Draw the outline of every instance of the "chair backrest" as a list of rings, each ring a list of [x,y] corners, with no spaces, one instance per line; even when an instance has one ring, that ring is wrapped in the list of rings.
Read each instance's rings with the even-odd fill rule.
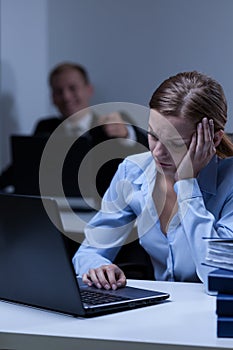
[[[114,261],[114,263],[120,267],[124,272],[127,278],[132,279],[151,280],[155,280],[154,274],[154,270],[149,256],[140,244],[139,241],[137,232],[137,228],[135,225],[128,239],[128,243],[124,244],[121,248],[119,252]]]

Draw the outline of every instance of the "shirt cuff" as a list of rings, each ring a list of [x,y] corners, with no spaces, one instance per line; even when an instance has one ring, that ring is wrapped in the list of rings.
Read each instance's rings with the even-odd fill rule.
[[[180,201],[197,197],[202,197],[202,195],[198,182],[196,178],[188,178],[190,179],[185,179],[177,181],[174,185],[174,189],[177,195],[178,201],[180,200]]]

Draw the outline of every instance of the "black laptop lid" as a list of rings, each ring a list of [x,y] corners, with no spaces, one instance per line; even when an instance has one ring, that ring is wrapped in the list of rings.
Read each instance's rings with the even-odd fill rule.
[[[82,315],[84,314],[78,290],[78,286],[71,259],[66,249],[67,238],[58,230],[50,220],[44,209],[42,202],[40,198],[28,197],[17,195],[0,195],[0,274],[1,278],[0,289],[0,298],[9,301],[17,302],[75,315]],[[59,224],[58,212],[55,201],[51,199],[46,199],[47,203],[50,207],[50,211]],[[46,270],[46,274],[40,273]]]
[[[48,183],[44,191],[43,196],[61,197],[56,185],[57,181],[62,181],[64,193],[67,197],[81,197],[82,193],[87,197],[92,197],[93,190],[91,185],[94,182],[89,178],[89,174],[91,175],[92,160],[88,158],[88,162],[85,163],[87,167],[85,174],[85,182],[84,189],[80,190],[78,179],[79,169],[84,157],[87,155],[91,148],[91,140],[87,137],[79,137],[77,141],[73,138],[64,136],[59,136],[61,137],[54,138],[52,148],[50,147],[47,164],[44,165]],[[39,178],[39,171],[41,163],[42,154],[49,139],[47,136],[36,136],[12,135],[11,140],[12,159],[14,172],[14,181],[15,193],[19,194],[34,195],[40,195]],[[71,146],[69,150],[64,158],[62,166],[62,176],[60,180],[57,168],[57,164],[60,164],[63,151],[67,145]]]
[[[13,170],[15,193],[20,194],[35,195],[39,195],[39,172],[40,160],[45,146],[48,139],[47,137],[21,136],[16,135],[11,136],[11,150],[12,156]]]

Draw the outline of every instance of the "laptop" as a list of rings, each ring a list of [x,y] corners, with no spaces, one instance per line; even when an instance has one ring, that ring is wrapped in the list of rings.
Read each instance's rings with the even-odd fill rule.
[[[74,210],[91,210],[95,207],[94,190],[94,182],[91,178],[92,174],[92,161],[89,156],[85,163],[84,176],[82,176],[82,192],[78,180],[80,166],[85,156],[91,150],[91,143],[88,137],[80,137],[76,143],[71,137],[61,136],[54,139],[53,144],[50,148],[50,152],[47,157],[44,157],[45,161],[43,176],[44,181],[43,192],[43,196],[52,196],[57,198],[60,205],[65,208],[68,202],[70,207]],[[40,195],[39,176],[41,161],[43,152],[49,138],[48,136],[11,135],[11,149],[14,174],[14,185],[16,194],[31,195]],[[67,146],[71,145],[69,151],[64,157],[64,162],[62,165],[62,155]],[[62,188],[64,191],[66,201],[64,202],[63,193],[61,193],[58,185],[60,180]],[[59,171],[61,171],[61,175],[59,179]]]
[[[72,262],[72,257],[69,251],[69,239],[59,230],[62,226],[56,200],[47,198],[43,199],[56,226],[50,220],[43,206],[41,198],[30,196],[0,194],[0,274],[1,278],[0,289],[0,299],[4,300],[71,315],[78,317],[91,317],[130,309],[155,304],[169,298],[169,294],[164,292],[127,287],[113,291],[100,290],[94,287],[88,287],[76,276]]]

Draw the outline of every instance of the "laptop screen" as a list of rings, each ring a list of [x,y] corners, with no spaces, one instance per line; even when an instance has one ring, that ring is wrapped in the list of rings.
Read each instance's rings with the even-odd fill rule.
[[[79,168],[85,155],[89,152],[91,145],[90,140],[85,137],[80,137],[77,142],[74,142],[67,137],[59,137],[56,141],[51,154],[50,154],[45,168],[46,174],[45,178],[47,182],[45,193],[42,194],[45,196],[53,196],[62,197],[58,190],[57,181],[62,181],[64,193],[67,197],[80,197],[81,195],[78,179]],[[39,178],[39,174],[42,155],[48,140],[48,137],[44,136],[26,136],[12,135],[11,140],[12,155],[14,174],[14,181],[15,193],[19,194],[34,195],[40,195]],[[94,182],[89,179],[88,174],[92,174],[91,168],[93,163],[90,160],[85,163],[87,168],[86,173],[84,189],[83,191],[86,197],[92,197],[92,187],[89,185]],[[66,144],[72,144],[62,164],[62,176],[60,180],[59,176],[59,169],[57,167],[60,161],[62,152]]]
[[[0,274],[1,278],[0,289],[0,298],[7,300],[45,308],[62,312],[82,315],[83,311],[75,274],[72,263],[71,257],[68,252],[68,238],[59,231],[50,220],[44,208],[40,198],[28,197],[16,195],[0,195]],[[52,214],[58,225],[61,225],[55,200],[50,199],[46,199],[47,203],[46,205],[50,206],[50,214]]]

